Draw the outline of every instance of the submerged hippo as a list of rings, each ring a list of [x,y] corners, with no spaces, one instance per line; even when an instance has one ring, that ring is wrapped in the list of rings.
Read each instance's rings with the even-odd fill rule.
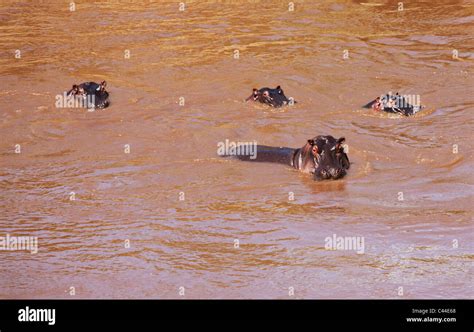
[[[292,98],[287,98],[284,93],[280,86],[278,86],[274,89],[268,88],[266,87],[259,89],[254,88],[252,94],[245,100],[247,101],[251,100],[260,102],[261,103],[267,104],[273,107],[281,107],[285,105],[296,103]]]
[[[320,135],[308,140],[306,144],[301,148],[274,147],[268,146],[258,145],[255,156],[250,156],[238,155],[238,159],[247,161],[268,162],[280,163],[290,166],[303,172],[313,174],[314,180],[333,179],[338,179],[345,176],[347,171],[350,167],[350,163],[342,145],[345,140],[344,137],[337,139],[332,136],[326,136]]]
[[[374,100],[363,106],[365,108],[371,108],[376,111],[383,111],[391,113],[397,113],[406,116],[414,115],[416,113],[421,110],[422,106],[419,104],[419,100],[413,100],[417,98],[409,98],[413,96],[409,96],[399,95],[398,92],[394,95],[389,93],[380,97],[378,97]],[[413,99],[412,104],[409,100]]]
[[[84,106],[90,108],[105,108],[109,106],[109,93],[105,89],[107,84],[106,81],[103,81],[99,84],[92,82],[87,82],[77,85],[73,85],[71,91],[70,89],[67,93],[68,96],[72,96],[82,98],[85,102]]]

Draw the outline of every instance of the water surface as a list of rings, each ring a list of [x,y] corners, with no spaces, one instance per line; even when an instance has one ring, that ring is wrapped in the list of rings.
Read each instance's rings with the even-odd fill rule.
[[[399,13],[397,1],[363,3],[356,1],[296,2],[295,12],[288,12],[288,2],[191,2],[182,13],[175,2],[125,1],[78,3],[74,13],[66,2],[1,2],[0,7],[0,155],[0,234],[38,236],[39,253],[0,251],[0,298],[69,298],[69,287],[76,287],[76,298],[179,298],[179,287],[185,287],[185,298],[289,298],[289,288],[293,286],[296,298],[398,298],[398,287],[403,286],[403,298],[473,298],[473,155],[473,5],[471,1],[411,2]],[[320,133],[346,137],[352,166],[344,180],[316,183],[308,176],[281,165],[245,163],[216,156],[219,141],[255,141],[265,145],[301,147],[307,139]],[[76,82],[108,80],[112,106],[91,113],[83,109],[56,109],[54,98]],[[415,117],[403,118],[377,114],[359,107],[388,90],[420,95],[426,109]],[[278,85],[299,102],[292,107],[277,109],[242,102],[255,87]],[[326,236],[364,236],[366,253],[324,250]],[[21,59],[14,59],[16,49],[21,50]],[[130,144],[130,154],[123,153],[125,144]],[[21,154],[15,154],[15,144],[21,145]],[[76,201],[69,200],[71,191],[76,193]],[[288,200],[291,191],[296,200]]]

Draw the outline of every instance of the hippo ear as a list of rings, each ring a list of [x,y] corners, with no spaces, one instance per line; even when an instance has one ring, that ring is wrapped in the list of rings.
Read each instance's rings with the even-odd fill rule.
[[[67,94],[68,96],[74,93],[75,92],[77,92],[78,88],[78,87],[75,83],[72,87],[72,89],[67,92]]]
[[[316,143],[314,139],[308,139],[307,142],[312,146],[314,146]]]
[[[336,149],[338,150],[340,149],[342,144],[345,140],[345,138],[343,137],[339,137],[341,138],[337,139],[336,144]]]
[[[345,152],[343,147],[342,144],[345,140],[345,139],[346,138],[342,137],[338,139],[336,145],[336,152]],[[340,150],[342,149],[343,151]]]
[[[254,100],[254,101],[258,99],[259,94],[259,90],[255,88],[253,88],[253,91],[251,95],[247,98],[246,98],[245,102],[246,101]]]
[[[106,81],[102,81],[99,86],[98,86],[96,90],[99,91],[105,91],[105,88],[107,84]]]

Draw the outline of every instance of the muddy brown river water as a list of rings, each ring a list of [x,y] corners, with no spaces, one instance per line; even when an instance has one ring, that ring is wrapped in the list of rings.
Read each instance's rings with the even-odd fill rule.
[[[473,1],[405,2],[401,12],[397,1],[296,1],[292,12],[285,1],[188,2],[181,12],[177,2],[127,1],[78,2],[72,12],[67,1],[1,1],[0,6],[0,236],[32,236],[38,238],[38,252],[0,250],[0,298],[474,298],[472,273],[474,260],[473,201],[474,11]],[[281,165],[244,162],[217,156],[217,143],[224,141],[254,141],[264,145],[301,147],[307,139],[320,134],[346,137],[352,166],[345,179],[316,183],[311,177]],[[55,96],[69,89],[73,83],[107,80],[112,106],[102,110],[55,108]],[[426,108],[414,117],[404,118],[361,109],[361,105],[388,91],[419,95]],[[254,87],[278,85],[299,102],[293,106],[276,109],[244,102]],[[364,238],[364,252],[325,249],[326,238],[335,236]]]

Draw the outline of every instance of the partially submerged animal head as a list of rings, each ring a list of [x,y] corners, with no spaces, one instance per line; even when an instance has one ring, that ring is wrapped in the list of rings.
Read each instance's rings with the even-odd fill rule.
[[[383,111],[391,113],[398,113],[407,116],[413,115],[419,111],[422,107],[419,102],[419,96],[413,95],[401,95],[397,92],[394,96],[390,91],[389,93],[376,98],[376,99],[363,106],[365,108],[371,108],[376,111]]]
[[[290,104],[295,103],[295,101],[286,97],[283,91],[279,85],[274,89],[268,88],[264,88],[258,89],[254,88],[252,94],[245,100],[247,101],[251,100],[260,102],[269,105],[273,107],[279,107]]]
[[[90,94],[101,92],[106,92],[105,87],[106,89],[107,83],[106,81],[103,81],[99,84],[98,84],[94,82],[88,82],[77,85],[75,83],[72,87],[72,89],[67,92],[67,95],[71,95],[73,96],[77,95]]]
[[[108,100],[109,94],[105,89],[107,85],[106,81],[103,81],[99,84],[92,82],[88,82],[77,85],[75,83],[72,87],[72,89],[67,92],[67,96],[70,96],[78,98],[82,98],[87,101],[85,106],[92,108],[104,108],[110,105]]]
[[[343,143],[346,139],[343,137],[337,139],[332,136],[326,136],[320,135],[308,140],[307,144],[303,148],[303,154],[310,153],[313,159],[314,165],[314,177],[316,180],[329,179],[338,179],[344,177],[346,174],[346,170],[350,169],[350,163],[347,155],[344,150]]]

